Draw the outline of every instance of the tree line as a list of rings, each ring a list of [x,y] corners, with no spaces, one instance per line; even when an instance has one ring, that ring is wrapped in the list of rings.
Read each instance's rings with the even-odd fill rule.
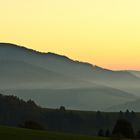
[[[125,112],[119,111],[121,112],[115,113],[110,113],[98,111],[94,112],[78,111],[67,110],[64,106],[62,106],[58,109],[52,109],[42,108],[35,103],[34,101],[30,100],[26,101],[22,100],[15,96],[5,96],[1,94],[0,95],[0,125],[6,125],[20,127],[32,129],[36,129],[54,131],[59,131],[66,132],[83,134],[92,135],[96,135],[109,137],[113,135],[116,135],[126,137],[139,137],[140,135],[140,125],[139,127],[140,121],[140,114],[133,111],[126,110]],[[127,132],[123,132],[124,128],[121,127],[123,126],[127,127],[125,128]],[[132,136],[128,136],[125,134],[128,134]]]

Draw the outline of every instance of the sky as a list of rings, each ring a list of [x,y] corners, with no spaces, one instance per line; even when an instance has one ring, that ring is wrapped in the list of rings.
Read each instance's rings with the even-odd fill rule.
[[[140,70],[140,0],[0,0],[0,42],[5,42],[12,43],[28,47],[39,51],[46,52],[52,52],[60,54],[65,55],[73,59],[88,62],[106,68],[114,70],[128,70],[126,69]]]

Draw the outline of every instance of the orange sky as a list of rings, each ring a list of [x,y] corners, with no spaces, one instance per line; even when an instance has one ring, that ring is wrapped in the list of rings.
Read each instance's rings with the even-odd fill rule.
[[[41,51],[48,52],[53,52],[61,54],[66,55],[74,59],[85,61],[107,68],[112,69],[133,69],[140,70],[140,22],[140,0],[0,0],[0,42],[6,42],[13,43],[21,45]]]

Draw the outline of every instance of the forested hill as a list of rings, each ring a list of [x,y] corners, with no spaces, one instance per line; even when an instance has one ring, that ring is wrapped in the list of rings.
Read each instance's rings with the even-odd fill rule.
[[[27,121],[28,122],[34,122],[34,124],[39,124],[36,126],[41,126],[40,128],[53,131],[69,132],[73,133],[82,134],[97,135],[100,129],[103,129],[103,131],[107,131],[108,130],[111,132],[114,126],[114,125],[119,118],[123,118],[127,119],[132,122],[135,129],[135,131],[140,130],[140,126],[137,124],[140,124],[140,115],[139,113],[131,112],[127,110],[126,112],[112,113],[106,113],[98,111],[97,112],[79,111],[66,110],[63,106],[58,109],[52,109],[42,108],[35,104],[34,101],[30,100],[26,102],[20,99],[15,96],[5,96],[1,94],[0,95],[0,125],[7,125],[11,126],[24,127]]]

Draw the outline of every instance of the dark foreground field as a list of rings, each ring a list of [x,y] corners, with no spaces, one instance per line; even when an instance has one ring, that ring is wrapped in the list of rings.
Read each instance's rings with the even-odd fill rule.
[[[0,139],[3,140],[108,140],[107,138],[103,138],[88,136],[76,135],[60,133],[51,132],[43,131],[37,131],[25,129],[9,127],[4,126],[0,126]]]

